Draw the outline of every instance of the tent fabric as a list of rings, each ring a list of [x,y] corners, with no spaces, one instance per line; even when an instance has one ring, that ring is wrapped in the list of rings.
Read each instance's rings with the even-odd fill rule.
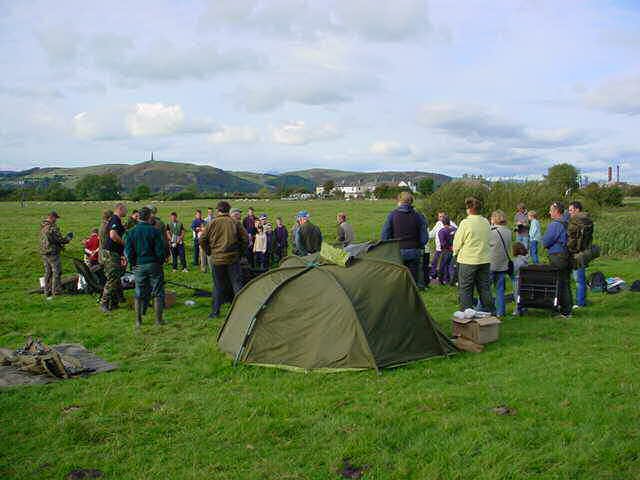
[[[270,271],[250,282],[237,296],[218,337],[219,348],[237,361],[246,363],[294,367],[306,370],[384,368],[415,360],[454,353],[455,348],[444,334],[440,332],[425,308],[410,273],[401,263],[397,242],[386,242],[371,248],[352,259],[346,267],[326,263],[316,254],[303,257],[288,257],[282,261],[280,268]]]

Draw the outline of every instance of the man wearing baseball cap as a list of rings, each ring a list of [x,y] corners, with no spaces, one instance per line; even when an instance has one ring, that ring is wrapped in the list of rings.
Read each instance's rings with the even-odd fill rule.
[[[305,210],[298,212],[297,216],[298,222],[300,226],[295,233],[295,245],[299,255],[302,256],[318,252],[320,251],[323,239],[320,229],[315,225],[311,223],[309,213]]]
[[[56,211],[51,211],[43,221],[41,225],[40,236],[40,253],[42,257],[45,270],[44,283],[44,293],[47,300],[50,300],[56,295],[60,294],[61,280],[61,268],[60,253],[73,237],[73,233],[68,233],[64,238],[61,234],[57,222],[59,216]]]

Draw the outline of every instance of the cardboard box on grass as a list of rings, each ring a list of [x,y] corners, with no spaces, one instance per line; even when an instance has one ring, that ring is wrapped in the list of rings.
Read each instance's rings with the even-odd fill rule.
[[[501,322],[497,317],[493,316],[487,317],[466,319],[452,318],[453,325],[452,330],[452,336],[462,336],[478,344],[484,344],[496,341],[499,337],[499,329]]]

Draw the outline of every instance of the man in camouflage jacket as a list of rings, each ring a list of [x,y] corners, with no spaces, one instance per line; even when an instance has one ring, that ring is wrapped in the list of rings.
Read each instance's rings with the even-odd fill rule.
[[[72,237],[71,232],[64,237],[61,234],[59,228],[56,223],[59,215],[53,210],[42,223],[40,233],[40,253],[42,257],[45,270],[44,283],[44,293],[46,298],[50,300],[54,296],[60,294],[61,280],[61,266],[60,253]]]

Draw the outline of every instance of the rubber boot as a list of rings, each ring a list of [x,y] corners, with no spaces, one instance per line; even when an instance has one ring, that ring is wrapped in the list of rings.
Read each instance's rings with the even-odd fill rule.
[[[135,326],[138,330],[140,328],[142,323],[143,307],[143,302],[145,302],[145,300],[137,298],[135,298],[134,301],[135,312],[136,314]]]
[[[163,317],[164,303],[164,298],[154,298],[154,305],[155,321],[156,325],[163,325],[164,323]]]

